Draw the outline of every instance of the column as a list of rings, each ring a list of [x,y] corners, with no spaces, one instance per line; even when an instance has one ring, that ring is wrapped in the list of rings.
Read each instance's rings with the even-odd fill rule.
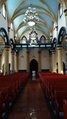
[[[56,72],[56,51],[54,50],[52,50],[52,71],[55,72]]]
[[[15,55],[16,57],[15,56],[16,64],[15,62],[16,67],[16,72],[18,72],[18,55],[17,51]]]
[[[38,71],[41,72],[41,51],[38,51]]]
[[[27,72],[29,72],[29,51],[25,52],[27,53]]]
[[[4,49],[4,75],[9,74],[9,46],[5,46]]]
[[[12,58],[11,67],[11,72],[14,73],[14,64],[15,66],[14,62],[15,50],[12,50],[11,53],[11,60]]]
[[[58,58],[58,73],[61,73],[63,70],[62,57],[62,48],[63,48],[61,44],[57,45]]]
[[[49,71],[52,71],[52,53],[49,53]]]
[[[0,70],[2,70],[2,66],[1,68],[2,64],[2,53],[0,53]]]

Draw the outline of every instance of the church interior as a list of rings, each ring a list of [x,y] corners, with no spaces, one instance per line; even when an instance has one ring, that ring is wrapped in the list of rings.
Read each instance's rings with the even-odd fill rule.
[[[12,0],[0,0],[0,119],[53,119],[67,119],[67,0]]]

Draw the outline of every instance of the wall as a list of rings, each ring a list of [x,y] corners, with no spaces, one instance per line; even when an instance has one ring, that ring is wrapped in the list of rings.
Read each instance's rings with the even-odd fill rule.
[[[19,70],[26,70],[27,68],[26,55],[26,49],[23,49],[19,51],[18,59],[19,63],[18,61],[19,65],[18,63],[19,67]],[[24,58],[20,57],[23,56],[24,56]]]
[[[49,70],[49,53],[47,49],[43,50],[41,52],[41,69],[44,70]],[[18,59],[19,61],[19,70],[26,70],[27,68],[27,64],[26,53],[26,49],[21,49],[23,50],[20,50]],[[33,58],[34,58],[38,63],[38,53],[39,49],[37,48],[31,48],[29,54],[29,64],[30,62]],[[25,58],[21,58],[22,54],[24,57]],[[45,54],[46,58],[44,56]],[[35,57],[33,57],[33,56],[34,56]]]
[[[5,19],[2,14],[2,8],[0,11],[0,28],[3,27],[7,32],[8,35],[8,31],[7,22],[7,14]]]
[[[40,38],[43,34],[46,38],[45,34],[40,31],[37,30],[38,36],[38,40],[40,40]],[[29,41],[29,31],[28,31],[24,33],[21,38],[24,36],[26,36]]]
[[[44,70],[49,70],[49,51],[47,49],[43,49],[41,52],[41,69]]]

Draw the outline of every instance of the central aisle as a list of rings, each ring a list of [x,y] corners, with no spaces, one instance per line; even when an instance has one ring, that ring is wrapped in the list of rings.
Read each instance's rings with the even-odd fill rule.
[[[18,100],[11,113],[8,119],[51,119],[48,109],[46,104],[42,90],[38,79],[35,79],[33,80],[30,78],[24,89],[21,94]]]

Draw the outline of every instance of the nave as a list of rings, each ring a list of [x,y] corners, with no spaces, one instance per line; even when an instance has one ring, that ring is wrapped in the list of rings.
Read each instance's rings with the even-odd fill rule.
[[[41,86],[39,82],[38,78],[30,78],[28,81],[21,94],[19,97],[19,98],[16,103],[11,113],[9,114],[11,115],[7,114],[8,115],[9,115],[7,119],[51,119],[47,106],[43,93],[42,88],[41,90]]]

